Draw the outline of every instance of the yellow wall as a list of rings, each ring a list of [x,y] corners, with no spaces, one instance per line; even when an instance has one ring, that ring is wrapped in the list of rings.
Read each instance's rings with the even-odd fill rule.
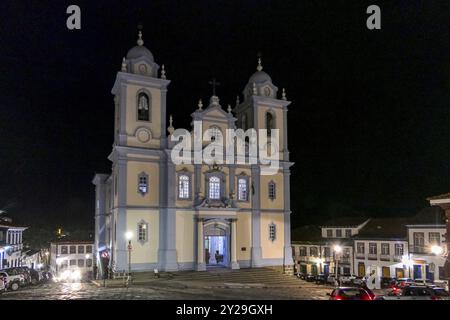
[[[284,258],[284,214],[279,214],[261,213],[261,226],[260,224],[261,232],[261,240],[262,254],[262,258],[266,259],[277,258]],[[269,238],[269,225],[273,222],[276,226],[276,239],[272,242]]]
[[[157,163],[143,162],[132,161],[128,161],[127,168],[127,205],[140,205],[155,206],[159,205],[159,166]],[[148,191],[145,195],[141,195],[138,191],[138,176],[141,172],[145,172],[148,176],[149,187]]]
[[[194,244],[196,240],[194,229],[195,225],[194,212],[184,211],[177,211],[176,216],[176,239],[177,261],[181,263],[182,262],[191,262],[195,260]]]
[[[237,231],[236,240],[237,260],[250,260],[251,256],[251,237],[252,233],[251,226],[251,213],[237,213],[238,219],[236,223]],[[242,246],[246,248],[246,252],[241,250]]]
[[[132,263],[152,263],[157,262],[157,257],[159,242],[159,212],[156,210],[127,210],[127,231],[131,231],[133,233],[132,244],[132,253],[131,255]],[[148,241],[141,245],[137,240],[137,224],[143,219],[148,225]]]
[[[260,178],[261,193],[260,197],[261,201],[261,209],[284,209],[284,194],[283,173],[279,172],[274,175],[261,175]],[[268,194],[268,185],[271,180],[275,181],[276,187],[276,198],[273,200],[269,199]]]

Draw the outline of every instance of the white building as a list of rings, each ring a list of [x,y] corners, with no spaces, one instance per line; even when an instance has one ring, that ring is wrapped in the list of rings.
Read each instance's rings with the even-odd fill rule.
[[[373,273],[380,278],[399,278],[408,277],[418,281],[430,280],[437,282],[445,280],[444,273],[444,266],[446,258],[446,227],[441,210],[437,208],[426,208],[413,217],[403,218],[386,218],[370,219],[357,223],[342,223],[350,220],[345,218],[321,227],[308,226],[293,231],[293,240],[300,240],[292,243],[294,260],[301,273],[335,273],[333,247],[340,244],[343,253],[339,262],[338,273],[346,274],[350,273],[360,276],[367,276]]]
[[[353,236],[357,235],[362,228],[368,223],[369,219],[365,218],[351,218],[345,217],[340,219],[329,221],[326,225],[318,227],[308,226],[294,230],[292,238],[298,241],[292,241],[293,255],[297,271],[305,274],[336,273],[336,265],[338,269],[338,274],[352,274],[354,269],[353,263],[354,259]]]
[[[0,220],[0,269],[11,267],[15,267],[23,265],[21,259],[23,246],[22,239],[22,232],[28,228],[19,226],[13,224],[11,219],[3,217]]]
[[[63,272],[67,270],[79,270],[83,276],[88,276],[93,269],[93,249],[94,243],[90,241],[58,241],[50,243],[50,270],[54,275],[58,276]]]

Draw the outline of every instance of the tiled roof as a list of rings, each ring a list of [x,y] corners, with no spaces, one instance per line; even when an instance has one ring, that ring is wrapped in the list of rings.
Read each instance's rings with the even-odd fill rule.
[[[405,239],[407,235],[406,232],[406,224],[408,224],[408,218],[379,218],[377,219],[372,219],[358,232],[360,233],[353,238],[366,239]]]
[[[445,193],[447,194],[443,194],[430,197],[427,198],[428,201],[433,200],[449,199],[450,197],[450,193]]]
[[[316,241],[320,241],[322,240],[320,227],[312,225],[307,225],[292,230],[291,235],[292,242],[293,241],[309,241],[313,242]]]
[[[368,217],[360,216],[356,217],[342,217],[334,218],[329,220],[324,224],[321,226],[326,227],[356,227],[368,220]]]

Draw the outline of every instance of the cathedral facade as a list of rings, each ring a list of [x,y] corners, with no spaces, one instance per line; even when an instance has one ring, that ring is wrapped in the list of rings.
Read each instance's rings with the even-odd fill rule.
[[[174,131],[171,117],[167,127],[166,98],[170,81],[166,77],[164,66],[159,67],[152,54],[145,46],[140,32],[137,45],[129,50],[118,73],[112,90],[115,106],[114,145],[108,158],[112,164],[111,173],[94,175],[95,195],[95,243],[98,266],[106,265],[114,270],[149,271],[205,270],[210,266],[236,269],[269,266],[291,270],[293,264],[290,233],[290,168],[293,163],[289,161],[287,126],[287,107],[290,103],[272,82],[271,77],[263,71],[260,60],[256,72],[251,76],[243,91],[243,102],[237,102],[235,108],[224,110],[214,92],[207,106],[200,102],[198,107],[191,115],[193,121],[201,121],[203,130],[210,129],[224,133],[226,129],[279,129],[279,144],[275,150],[279,158],[279,168],[275,174],[261,175],[261,164],[221,164],[191,163],[175,164],[171,157],[172,150],[175,145],[171,138]]]

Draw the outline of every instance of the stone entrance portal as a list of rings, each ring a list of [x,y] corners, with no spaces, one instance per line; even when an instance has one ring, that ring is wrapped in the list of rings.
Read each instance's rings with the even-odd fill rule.
[[[197,256],[197,271],[205,271],[207,266],[219,266],[235,269],[239,269],[239,265],[236,256],[236,219],[221,219],[211,218],[213,219],[198,218],[197,223],[197,243],[198,247]]]

